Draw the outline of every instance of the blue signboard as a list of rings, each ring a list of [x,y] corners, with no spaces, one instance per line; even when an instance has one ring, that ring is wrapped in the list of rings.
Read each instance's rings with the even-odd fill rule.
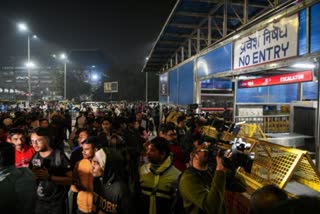
[[[170,72],[169,73],[169,103],[172,104],[177,104],[178,102],[178,70],[174,70]]]
[[[237,89],[237,103],[289,103],[292,101],[296,101],[298,98],[298,84],[289,84],[285,85],[280,85],[263,87],[249,88],[245,88]]]
[[[198,77],[205,77],[211,74],[231,70],[232,52],[232,44],[227,44],[227,45],[211,51],[205,55],[199,57],[196,62],[197,74]]]
[[[193,66],[193,61],[192,61],[185,64],[178,68],[179,74],[179,89],[178,104],[181,105],[187,105],[193,103],[193,95],[194,85]]]
[[[310,27],[311,31],[310,32],[310,47],[311,53],[313,53],[319,51],[320,51],[320,12],[320,3],[318,3],[311,7]]]
[[[232,89],[232,82],[229,80],[214,78],[216,79],[212,78],[214,79],[209,79],[201,81],[201,88],[204,89]]]
[[[286,85],[282,85],[270,86],[269,89],[269,98],[268,102],[273,103],[290,103],[290,102],[298,100],[298,84],[288,84]]]
[[[306,38],[307,29],[306,26],[306,10],[301,10],[299,16],[299,54],[300,56],[305,54],[307,53]]]
[[[301,99],[306,100],[316,100],[317,98],[318,92],[317,88],[318,90],[318,83],[316,82],[305,82],[307,83],[303,83],[303,98]]]

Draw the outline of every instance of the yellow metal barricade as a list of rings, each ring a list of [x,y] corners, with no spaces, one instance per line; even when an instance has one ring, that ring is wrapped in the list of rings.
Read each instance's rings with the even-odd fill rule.
[[[281,146],[264,141],[248,138],[244,141],[255,141],[250,151],[255,153],[255,157],[252,168],[251,173],[246,173],[243,169],[239,169],[239,173],[245,177],[249,184],[254,190],[268,184],[273,184],[283,188],[291,181],[295,181],[309,187],[311,189],[318,191],[320,191],[320,175],[311,159],[306,151]]]
[[[320,174],[306,151],[281,146],[252,138],[242,138],[246,142],[250,142],[252,145],[250,152],[255,152],[255,158],[252,167],[251,173],[247,173],[241,168],[236,172],[243,176],[248,187],[246,192],[242,193],[237,193],[227,192],[225,195],[226,206],[229,212],[230,213],[247,214],[249,210],[250,198],[250,194],[255,190],[269,184],[273,184],[280,187],[281,189],[285,189],[288,183],[292,183],[296,182],[308,187],[312,190],[320,192]],[[296,193],[288,192],[289,187],[287,192],[290,197],[297,197]]]
[[[249,124],[245,123],[240,125],[240,132],[238,134],[239,137],[249,137],[262,138],[266,139],[266,137],[264,133],[260,127],[259,125],[255,124]]]
[[[214,139],[218,139],[218,134],[220,133],[216,130],[217,129],[211,126],[203,126],[202,125],[201,130],[202,135],[209,136],[209,137]]]

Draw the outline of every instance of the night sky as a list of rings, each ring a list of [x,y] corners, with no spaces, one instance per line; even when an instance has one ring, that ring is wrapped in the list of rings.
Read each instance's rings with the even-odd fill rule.
[[[17,22],[23,20],[28,24],[34,34],[36,34],[41,40],[31,42],[31,55],[48,55],[62,51],[68,52],[73,49],[101,49],[108,59],[110,63],[125,67],[131,64],[138,64],[143,65],[145,59],[152,47],[176,1],[174,0],[119,0],[57,1],[41,0],[43,1],[19,1],[15,0],[5,1],[1,0],[0,7],[0,30],[1,34],[0,41],[0,62],[6,61],[9,56],[25,56],[27,53],[27,46],[26,37],[17,31],[16,26]]]
[[[27,59],[27,35],[17,30],[17,23],[21,21],[27,23],[32,33],[38,36],[39,40],[31,41],[31,59],[41,66],[48,66],[52,63],[56,63],[51,55],[63,52],[70,53],[74,50],[93,49],[101,50],[105,59],[103,73],[107,76],[102,82],[119,81],[119,92],[113,95],[113,99],[126,100],[145,100],[145,81],[144,74],[140,72],[151,49],[177,0],[72,0],[52,0],[0,0],[0,66],[23,66]],[[158,99],[158,77],[155,73],[149,76],[149,100]],[[103,93],[102,85],[94,94],[96,100],[105,100],[107,95]],[[68,94],[72,89],[76,90],[78,85],[71,81],[68,85]],[[71,57],[71,64],[88,63],[86,62],[74,62]],[[77,95],[69,94],[71,98]]]

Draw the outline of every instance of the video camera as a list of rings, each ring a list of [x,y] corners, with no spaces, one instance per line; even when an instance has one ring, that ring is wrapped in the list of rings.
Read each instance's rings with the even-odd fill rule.
[[[230,158],[225,157],[224,155],[227,151],[227,150],[220,147],[213,141],[210,142],[212,142],[208,149],[209,149],[209,157],[216,157],[217,155],[223,158],[223,165],[227,168],[232,170],[236,170],[239,167],[243,167],[246,172],[249,173],[251,172],[252,166],[254,159],[255,155],[253,152],[248,154],[244,153],[244,150],[248,148],[249,144],[246,143],[241,140],[241,142],[240,143],[238,139],[237,141],[233,142],[231,147],[231,151],[232,153]]]

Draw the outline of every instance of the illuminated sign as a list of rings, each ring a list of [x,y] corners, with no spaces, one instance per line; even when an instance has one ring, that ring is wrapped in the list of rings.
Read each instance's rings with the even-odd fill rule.
[[[275,22],[270,24],[264,28],[238,40],[234,44],[234,69],[243,68],[260,64],[292,57],[297,55],[298,33],[298,15],[296,14],[286,18],[281,19],[279,22]]]
[[[160,95],[163,96],[167,96],[168,94],[168,73],[163,73],[165,74],[160,75]]]
[[[118,91],[118,82],[105,82],[104,85],[104,93],[117,93]]]
[[[274,85],[294,83],[312,81],[313,79],[313,75],[312,71],[301,71],[303,72],[298,72],[281,75],[272,76],[261,78],[246,80],[240,80],[238,83],[238,88],[246,88],[257,87]]]

